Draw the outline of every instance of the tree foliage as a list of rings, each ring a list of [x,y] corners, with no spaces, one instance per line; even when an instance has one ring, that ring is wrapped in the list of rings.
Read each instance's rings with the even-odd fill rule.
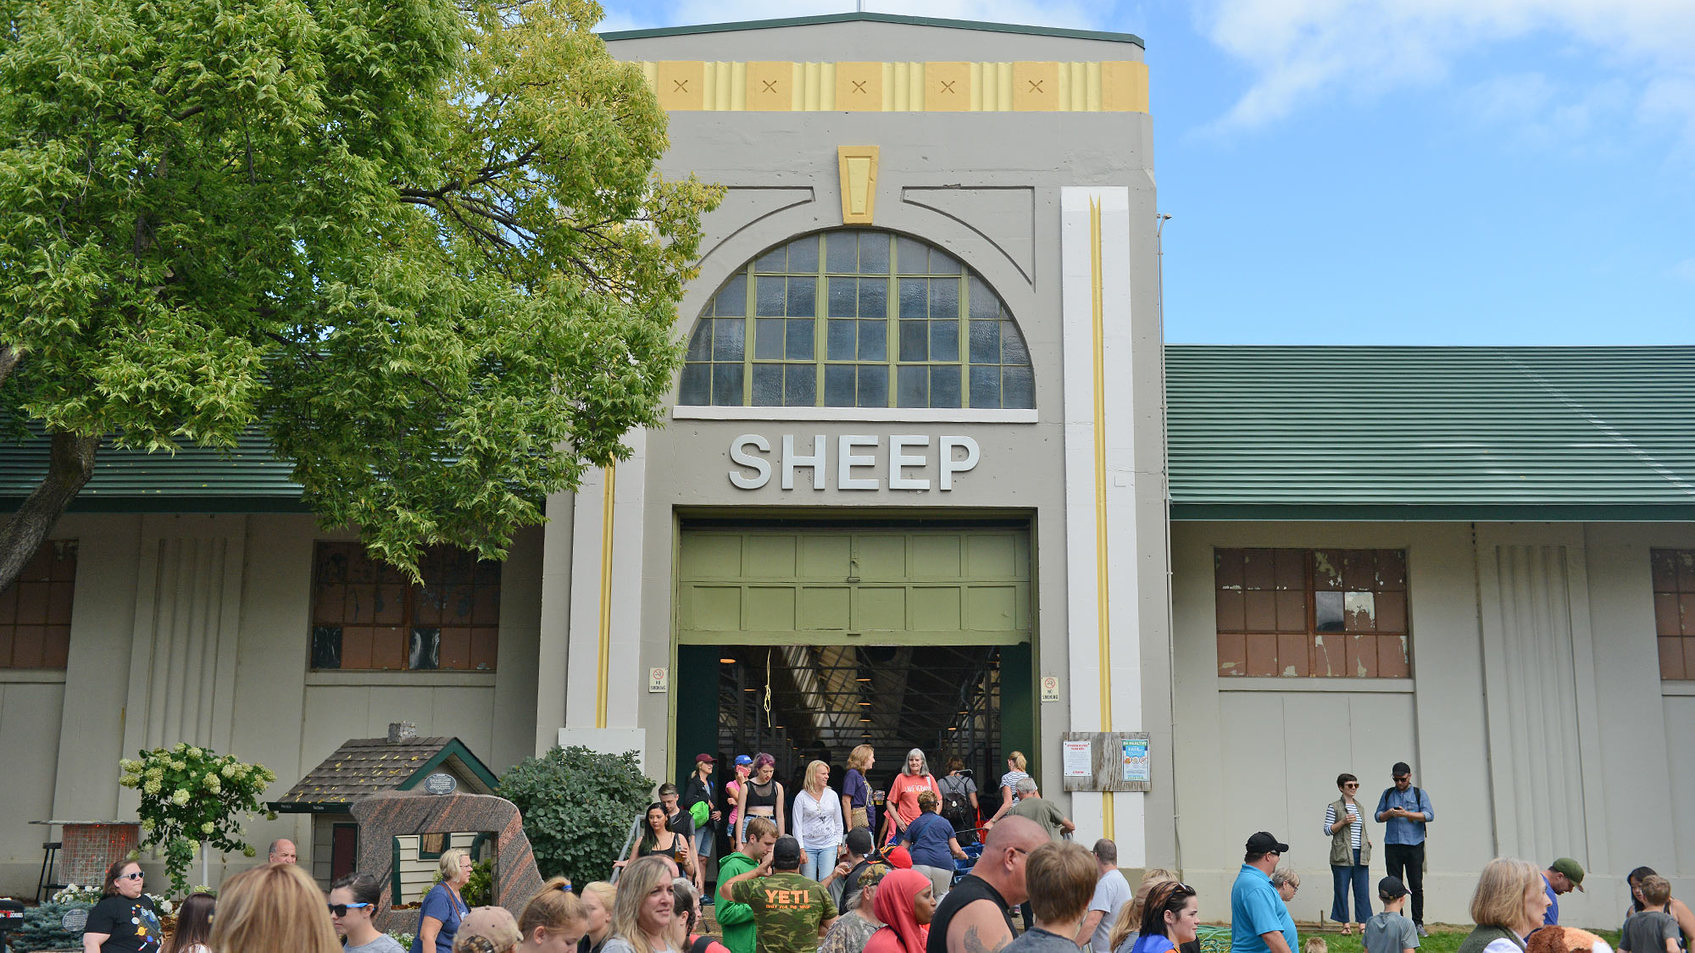
[[[509,770],[500,780],[499,794],[517,805],[542,878],[563,874],[577,884],[607,879],[632,821],[641,816],[650,800],[656,782],[642,774],[635,751],[617,755],[599,753],[580,746],[554,747],[545,756],[526,759]]]
[[[246,428],[262,426],[326,524],[357,524],[373,552],[411,571],[421,546],[447,542],[496,558],[519,526],[539,522],[545,495],[576,486],[586,468],[624,457],[623,433],[655,423],[680,355],[670,326],[698,247],[700,218],[718,192],[693,180],[665,181],[655,167],[667,145],[664,115],[637,68],[613,60],[592,30],[601,8],[578,0],[0,0],[0,247],[0,410],[53,436],[55,466],[32,501],[0,531],[0,586],[9,581],[90,473],[101,442],[150,450],[231,445]]]
[[[137,810],[142,829],[141,846],[162,848],[175,896],[182,897],[188,892],[187,872],[197,849],[214,848],[253,857],[256,849],[244,841],[244,816],[263,813],[274,819],[260,800],[275,774],[263,765],[244,763],[232,756],[220,756],[209,749],[180,742],[173,747],[140,751],[138,759],[122,759],[119,784],[139,791],[141,800]]]

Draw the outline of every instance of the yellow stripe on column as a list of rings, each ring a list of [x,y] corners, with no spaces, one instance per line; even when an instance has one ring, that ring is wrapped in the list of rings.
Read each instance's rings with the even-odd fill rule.
[[[1098,626],[1098,660],[1101,731],[1112,731],[1110,655],[1110,623],[1106,483],[1104,339],[1104,278],[1102,264],[1102,222],[1100,201],[1090,200],[1090,248],[1094,408],[1094,432]],[[1112,791],[1103,792],[1103,835],[1114,840],[1114,801]]]
[[[597,691],[596,700],[596,728],[607,728],[609,695],[611,586],[612,570],[614,514],[614,500],[616,476],[615,463],[609,465],[604,469],[603,531],[601,564],[600,569]]]

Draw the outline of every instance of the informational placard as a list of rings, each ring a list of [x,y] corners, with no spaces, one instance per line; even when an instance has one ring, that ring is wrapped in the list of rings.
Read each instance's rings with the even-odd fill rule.
[[[1063,775],[1066,780],[1092,778],[1093,769],[1091,745],[1089,741],[1076,741],[1068,740],[1062,742],[1062,753]]]
[[[1137,782],[1146,783],[1151,782],[1151,765],[1148,748],[1148,738],[1124,738],[1121,743],[1122,781],[1127,782]]]
[[[1067,732],[1062,735],[1063,784],[1066,791],[1129,792],[1144,792],[1152,789],[1152,762],[1149,736],[1142,732]]]
[[[1059,680],[1057,676],[1045,675],[1040,678],[1040,700],[1045,703],[1054,703],[1060,700]]]
[[[653,693],[662,693],[668,691],[668,669],[663,667],[654,667],[649,669],[648,692]]]
[[[450,774],[442,772],[437,772],[425,777],[423,787],[426,792],[433,795],[444,795],[453,793],[459,784],[456,779]]]

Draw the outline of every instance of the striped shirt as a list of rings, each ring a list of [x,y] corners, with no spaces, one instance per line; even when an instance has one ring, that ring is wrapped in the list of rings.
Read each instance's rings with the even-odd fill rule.
[[[1362,846],[1362,822],[1357,803],[1347,804],[1347,812],[1350,819],[1350,847],[1354,850],[1360,850]],[[1334,802],[1326,807],[1324,834],[1328,836],[1333,836],[1332,827],[1337,821]]]

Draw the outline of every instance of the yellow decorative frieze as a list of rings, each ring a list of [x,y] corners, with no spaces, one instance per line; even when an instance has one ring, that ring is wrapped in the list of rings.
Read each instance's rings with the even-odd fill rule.
[[[638,63],[666,111],[987,111],[1149,112],[1148,71],[1145,63],[1134,61],[1078,62],[1040,61],[1000,62],[739,62],[666,61]]]

